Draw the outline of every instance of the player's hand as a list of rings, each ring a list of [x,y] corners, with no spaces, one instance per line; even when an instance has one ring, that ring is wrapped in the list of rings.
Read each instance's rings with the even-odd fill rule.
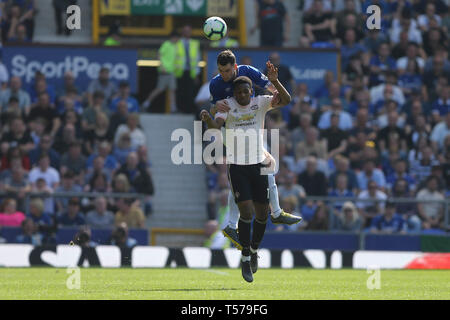
[[[221,100],[216,103],[216,105],[217,111],[221,113],[227,113],[229,112],[231,108],[229,106],[227,101],[225,100]]]
[[[278,80],[278,68],[277,68],[269,61],[268,60],[266,64],[267,70],[267,76],[269,80],[269,81],[274,82]]]
[[[278,91],[276,89],[273,93],[272,103],[271,101],[272,106],[276,106],[281,103],[281,98]]]
[[[202,110],[200,114],[200,119],[204,122],[205,122],[209,119],[211,119],[209,112],[206,110]]]

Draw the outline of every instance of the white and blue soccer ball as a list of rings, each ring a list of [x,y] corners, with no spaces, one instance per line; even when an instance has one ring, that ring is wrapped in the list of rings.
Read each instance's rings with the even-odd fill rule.
[[[227,32],[227,25],[225,21],[221,18],[219,17],[210,17],[205,21],[203,29],[205,35],[209,40],[216,41],[220,40],[226,36]]]

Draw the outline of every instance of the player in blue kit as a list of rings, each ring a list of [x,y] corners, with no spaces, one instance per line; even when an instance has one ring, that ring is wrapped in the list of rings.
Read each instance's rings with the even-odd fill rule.
[[[226,99],[233,97],[233,81],[238,77],[244,76],[249,78],[253,84],[253,92],[255,92],[255,86],[271,91],[275,91],[268,78],[256,68],[246,65],[237,65],[235,56],[231,50],[225,50],[218,54],[217,63],[219,74],[211,80],[210,85],[211,102],[212,106],[210,111],[213,116],[218,112],[225,113],[231,110]],[[292,225],[300,222],[302,218],[286,212],[280,207],[277,186],[275,182],[275,178],[273,174],[268,174],[269,190],[269,199],[271,211],[271,222],[275,224],[285,224]],[[242,246],[239,241],[237,226],[239,220],[240,214],[239,210],[230,191],[228,198],[228,202],[230,210],[229,221],[228,225],[222,230],[223,234],[240,250],[242,250]],[[269,157],[273,158],[266,150],[265,152]]]

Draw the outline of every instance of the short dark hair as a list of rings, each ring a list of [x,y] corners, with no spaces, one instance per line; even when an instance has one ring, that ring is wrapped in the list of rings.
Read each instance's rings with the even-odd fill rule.
[[[245,76],[239,76],[241,77],[237,77],[233,82],[233,90],[239,85],[244,84],[248,84],[252,89],[253,84],[250,78],[249,78]]]
[[[217,60],[217,65],[226,66],[227,64],[231,64],[233,67],[236,63],[236,58],[234,54],[231,50],[224,50],[218,55]]]

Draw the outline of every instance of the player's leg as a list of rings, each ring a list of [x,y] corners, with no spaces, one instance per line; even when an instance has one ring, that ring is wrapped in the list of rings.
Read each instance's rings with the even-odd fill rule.
[[[239,239],[242,246],[241,266],[241,270],[243,278],[248,282],[252,282],[253,280],[251,265],[250,266],[251,256],[250,248],[251,242],[251,231],[253,211],[254,206],[252,200],[246,200],[238,203],[239,210],[241,214],[238,224],[239,232]]]
[[[156,88],[152,91],[142,105],[145,110],[149,109],[153,100],[160,94],[164,91],[169,84],[167,81],[168,80],[166,76],[167,75],[159,74],[158,76],[158,80]]]
[[[286,224],[290,225],[298,223],[302,220],[302,218],[291,214],[286,212],[281,208],[279,204],[279,200],[278,189],[276,184],[274,175],[269,173],[268,177],[269,189],[269,196],[271,211],[271,222],[275,224]]]
[[[236,203],[233,195],[230,190],[228,198],[229,214],[229,220],[228,224],[222,231],[223,235],[229,239],[236,247],[238,250],[242,250],[242,245],[240,244],[239,237],[237,229],[238,227],[238,223],[240,215],[239,209]]]

